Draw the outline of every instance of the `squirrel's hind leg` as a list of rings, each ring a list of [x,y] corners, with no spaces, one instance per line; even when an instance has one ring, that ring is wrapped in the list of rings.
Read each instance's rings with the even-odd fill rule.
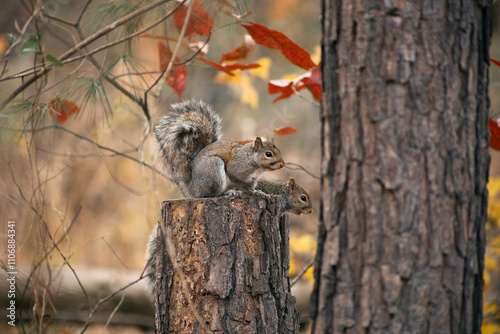
[[[221,195],[226,191],[227,185],[227,181],[224,161],[220,158],[216,156],[207,156],[198,154],[193,162],[192,177],[191,176],[192,181],[189,187],[193,197],[216,197]]]

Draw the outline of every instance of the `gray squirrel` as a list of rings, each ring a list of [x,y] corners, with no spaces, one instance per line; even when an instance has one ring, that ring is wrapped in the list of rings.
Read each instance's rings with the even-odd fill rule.
[[[271,195],[282,195],[282,210],[285,212],[293,213],[297,215],[304,214],[308,214],[312,212],[312,204],[309,196],[305,190],[297,184],[293,178],[289,178],[289,181],[277,181],[273,180],[259,179],[257,184],[256,189]],[[146,252],[147,262],[145,272],[148,288],[149,286],[150,296],[154,296],[155,292],[155,276],[159,242],[163,242],[164,235],[158,237],[159,226],[156,226],[151,233]]]
[[[284,167],[284,162],[278,149],[264,137],[257,137],[254,141],[244,145],[228,140],[221,140],[220,119],[210,106],[201,101],[190,100],[171,105],[171,112],[160,119],[154,130],[157,143],[157,151],[156,158],[170,179],[178,185],[183,195],[187,198],[214,197],[223,195],[230,189],[237,189],[255,193],[258,178],[265,170],[276,170]]]

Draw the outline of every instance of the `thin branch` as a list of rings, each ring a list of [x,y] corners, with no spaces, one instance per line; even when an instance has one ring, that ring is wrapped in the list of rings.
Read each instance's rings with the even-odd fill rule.
[[[161,171],[156,168],[148,163],[131,156],[124,153],[108,147],[104,146],[93,140],[72,131],[56,124],[53,125],[36,129],[20,130],[23,132],[31,132],[33,133],[46,130],[53,129],[58,129],[69,133],[78,138],[86,141],[99,148],[113,153],[117,155],[134,161],[142,165],[147,167],[161,175],[169,180],[169,177]]]
[[[287,162],[285,165],[286,168],[293,170],[301,170],[305,172],[312,177],[316,179],[320,179],[320,177],[310,172],[301,165],[295,163]],[[295,167],[297,168],[291,168],[290,165]]]
[[[99,300],[91,310],[91,311],[88,318],[83,327],[80,333],[84,333],[94,318],[97,311],[100,306],[121,292],[127,289],[142,280],[145,277],[139,277],[139,278],[126,285],[110,294],[106,297]]]
[[[180,41],[184,38],[188,23],[191,15],[194,2],[193,0],[188,0],[190,1],[181,30],[176,46],[173,51],[169,63],[162,73],[154,83],[148,88],[144,94],[145,108],[147,109],[147,105],[148,100],[147,98],[149,93],[161,80],[163,78],[168,74],[171,70],[180,47]]]
[[[53,16],[42,11],[43,15],[47,18],[51,20],[53,20],[61,23],[66,25],[74,27],[74,23],[70,22],[60,18]]]
[[[309,102],[315,106],[319,109],[322,106],[318,102],[310,98],[305,96],[298,92],[294,86],[294,84],[291,85],[292,89],[296,95],[308,102]]]
[[[113,310],[108,319],[103,329],[103,331],[106,330],[109,324],[114,316],[115,315],[122,304],[125,298],[125,293],[121,298],[119,302]]]
[[[314,265],[315,259],[314,257],[307,266],[303,268],[301,272],[296,276],[292,282],[291,281],[290,287],[293,287],[307,271]]]
[[[75,26],[78,26],[80,24],[81,20],[83,17],[83,16],[87,10],[90,4],[93,0],[88,0],[80,14],[76,22],[75,21]]]
[[[61,61],[65,60],[75,53],[98,39],[103,36],[119,27],[123,24],[163,4],[173,0],[160,0],[145,6],[141,7],[137,10],[119,19],[100,30],[79,43],[59,57],[57,58]]]
[[[186,0],[184,0],[182,3],[170,12],[166,14],[159,19],[153,23],[149,25],[144,28],[122,38],[108,43],[92,50],[84,54],[62,61],[64,65],[65,64],[71,63],[87,57],[109,48],[111,47],[129,40],[153,28],[163,22],[177,11],[182,5]],[[62,60],[61,58],[58,59]]]
[[[111,246],[105,239],[104,236],[100,238],[103,240],[103,241],[108,247],[118,260],[126,269],[129,269],[127,265],[121,260],[119,256],[116,252]]]

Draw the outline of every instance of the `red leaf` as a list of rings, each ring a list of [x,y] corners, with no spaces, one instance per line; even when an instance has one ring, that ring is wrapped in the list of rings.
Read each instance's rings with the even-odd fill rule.
[[[204,62],[209,65],[220,71],[222,71],[229,75],[233,76],[233,74],[231,72],[231,70],[227,69],[223,66],[217,63],[203,57],[198,57],[199,60]]]
[[[184,66],[179,66],[178,68],[174,68],[167,77],[166,80],[167,84],[176,92],[179,98],[181,97],[185,88],[186,83],[187,79],[187,72]]]
[[[69,118],[70,115],[76,114],[79,110],[78,106],[72,101],[64,99],[57,98],[52,100],[47,104],[48,110],[49,115],[55,120],[61,123],[66,122]]]
[[[295,93],[292,87],[293,83],[293,81],[289,80],[271,80],[268,84],[268,91],[270,94],[274,94],[281,93],[281,95],[272,102],[275,103],[280,100],[285,99],[289,97]]]
[[[495,65],[500,67],[500,61],[493,58],[490,58],[490,62],[494,64]]]
[[[301,81],[304,85],[311,93],[314,99],[318,101],[319,102],[321,102],[322,90],[321,85],[322,81],[321,74],[321,69],[317,66],[311,73],[311,75],[303,78]]]
[[[255,42],[251,36],[247,34],[245,37],[244,42],[239,46],[235,49],[229,52],[222,55],[220,62],[221,63],[224,61],[231,61],[244,60],[246,59],[252,54],[255,47]]]
[[[233,71],[237,69],[242,70],[244,70],[251,69],[260,67],[260,64],[258,64],[254,63],[245,65],[246,64],[240,64],[222,65],[214,62],[210,60],[203,57],[198,57],[199,60],[204,62],[218,70],[230,75],[233,76],[232,70]]]
[[[272,49],[280,49],[283,55],[294,64],[306,70],[308,70],[316,66],[312,60],[310,54],[305,50],[293,42],[286,36],[282,33],[278,31],[270,29],[260,24],[250,22],[250,24],[242,24],[255,41],[256,43]]]
[[[285,99],[289,97],[297,92],[302,90],[306,88],[310,91],[314,99],[321,102],[321,71],[317,66],[314,70],[297,77],[293,80],[271,80],[268,84],[268,92],[271,94],[276,94],[281,93],[281,95],[272,102],[274,103],[280,100]]]
[[[187,73],[186,68],[182,65],[173,65],[170,72],[167,76],[166,79],[167,84],[175,91],[180,98],[185,88],[186,83],[187,79]],[[166,45],[162,42],[158,42],[159,58],[160,70],[163,71],[167,68],[169,63],[171,59],[171,54]],[[174,60],[174,64],[180,62],[177,56]]]
[[[187,26],[185,36],[190,37],[200,35],[210,36],[210,32],[213,28],[213,20],[211,17],[204,9],[203,3],[197,0],[195,0],[189,21]],[[178,30],[180,32],[184,23],[187,11],[187,7],[188,6],[184,5],[176,11],[174,15],[174,24]]]
[[[488,123],[491,135],[490,138],[490,144],[489,144],[492,149],[499,150],[500,152],[500,128],[498,122],[491,119],[489,119]]]
[[[292,127],[283,127],[281,128],[272,130],[279,136],[284,136],[293,134],[297,132],[297,129]]]

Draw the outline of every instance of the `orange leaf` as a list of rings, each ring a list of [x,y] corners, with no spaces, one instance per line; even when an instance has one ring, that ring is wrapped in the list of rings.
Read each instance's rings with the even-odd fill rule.
[[[283,55],[294,64],[306,70],[308,70],[316,66],[312,60],[310,54],[305,50],[293,42],[286,36],[282,33],[278,31],[270,29],[260,24],[249,22],[251,24],[242,24],[242,25],[252,37],[256,43],[272,49],[280,49]]]
[[[213,28],[213,20],[211,17],[204,9],[203,3],[197,0],[195,0],[189,21],[187,26],[185,36],[190,37],[200,35],[210,36],[210,32]],[[174,24],[178,30],[180,32],[184,23],[187,11],[187,7],[188,6],[184,5],[176,11],[174,15]]]
[[[167,84],[173,89],[180,98],[185,88],[186,83],[187,79],[187,73],[186,68],[182,65],[173,65],[170,72],[167,76],[166,79]],[[158,42],[159,58],[160,70],[163,71],[167,68],[169,63],[171,59],[171,54],[166,45],[162,42]],[[174,60],[174,64],[180,62],[177,56]]]
[[[493,58],[490,58],[490,62],[494,64],[495,65],[500,67],[500,61]]]
[[[49,115],[55,120],[61,123],[66,122],[69,118],[70,115],[76,114],[79,110],[78,106],[72,101],[64,99],[57,98],[52,100],[47,104],[48,110]]]
[[[244,38],[244,42],[239,46],[235,49],[229,52],[222,55],[220,62],[221,63],[224,61],[231,61],[244,60],[248,58],[253,52],[255,47],[255,42],[251,36],[247,34],[246,34]]]
[[[489,119],[488,123],[491,135],[490,138],[490,142],[489,146],[493,149],[498,150],[500,151],[500,128],[498,122],[491,119]]]
[[[248,140],[235,141],[241,145],[245,145],[246,144],[254,141],[254,139],[246,139]]]
[[[297,132],[297,129],[292,127],[283,127],[281,128],[272,130],[279,136],[284,136],[293,134]]]

